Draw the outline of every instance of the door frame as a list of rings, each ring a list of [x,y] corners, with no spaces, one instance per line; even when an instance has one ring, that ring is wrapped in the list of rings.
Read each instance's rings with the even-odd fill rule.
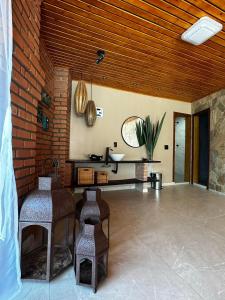
[[[192,117],[192,155],[191,178],[191,183],[194,184],[193,180],[194,164],[194,117],[202,114],[207,112],[208,116],[208,135],[209,139],[208,148],[208,164],[209,168],[208,173],[207,184],[206,188],[209,189],[209,182],[210,164],[210,144],[211,140],[210,135],[210,128],[211,126],[210,121],[210,117],[211,113],[210,106],[209,108],[202,110],[193,114]]]
[[[189,183],[191,183],[191,178],[192,180],[191,173],[192,169],[191,165],[192,157],[192,136],[192,115],[190,114],[183,113],[177,112],[173,112],[173,175],[172,173],[173,183],[175,180],[175,130],[176,126],[175,125],[175,121],[177,117],[184,117],[185,119],[189,118],[190,122],[190,131],[191,129],[190,136],[190,162],[189,179]],[[186,146],[185,147],[186,149]]]

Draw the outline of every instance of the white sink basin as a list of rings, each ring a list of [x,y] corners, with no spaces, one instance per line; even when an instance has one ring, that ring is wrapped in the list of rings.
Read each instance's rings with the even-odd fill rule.
[[[110,156],[113,161],[120,161],[124,158],[125,154],[122,154],[110,153]]]

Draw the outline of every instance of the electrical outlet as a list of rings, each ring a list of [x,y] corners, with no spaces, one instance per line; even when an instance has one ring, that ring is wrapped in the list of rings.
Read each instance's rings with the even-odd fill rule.
[[[169,149],[169,146],[168,145],[164,145],[164,149],[167,150]]]
[[[117,142],[114,142],[114,147],[117,148]]]

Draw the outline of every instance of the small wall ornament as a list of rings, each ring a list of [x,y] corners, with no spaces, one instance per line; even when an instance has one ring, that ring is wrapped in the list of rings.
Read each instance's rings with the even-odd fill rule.
[[[44,114],[42,108],[39,106],[38,105],[37,112],[37,122],[40,123],[41,123],[43,130],[48,131],[49,127],[49,121],[48,117]]]
[[[52,105],[51,104],[51,98],[46,91],[42,90],[41,99],[42,103],[46,104],[48,106]]]
[[[83,80],[78,81],[78,82],[74,96],[74,102],[75,112],[77,115],[78,116],[83,116],[85,112],[87,104],[87,91],[85,83]]]

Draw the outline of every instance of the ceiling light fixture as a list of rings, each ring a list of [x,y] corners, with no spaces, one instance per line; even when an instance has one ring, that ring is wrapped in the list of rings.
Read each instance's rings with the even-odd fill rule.
[[[181,39],[185,41],[194,45],[199,45],[203,43],[216,34],[220,31],[221,31],[223,27],[222,24],[212,19],[207,16],[205,16],[201,18],[188,29],[182,34]]]
[[[96,60],[96,64],[98,64],[104,59],[105,55],[105,51],[103,50],[98,50],[97,53],[98,58]]]

